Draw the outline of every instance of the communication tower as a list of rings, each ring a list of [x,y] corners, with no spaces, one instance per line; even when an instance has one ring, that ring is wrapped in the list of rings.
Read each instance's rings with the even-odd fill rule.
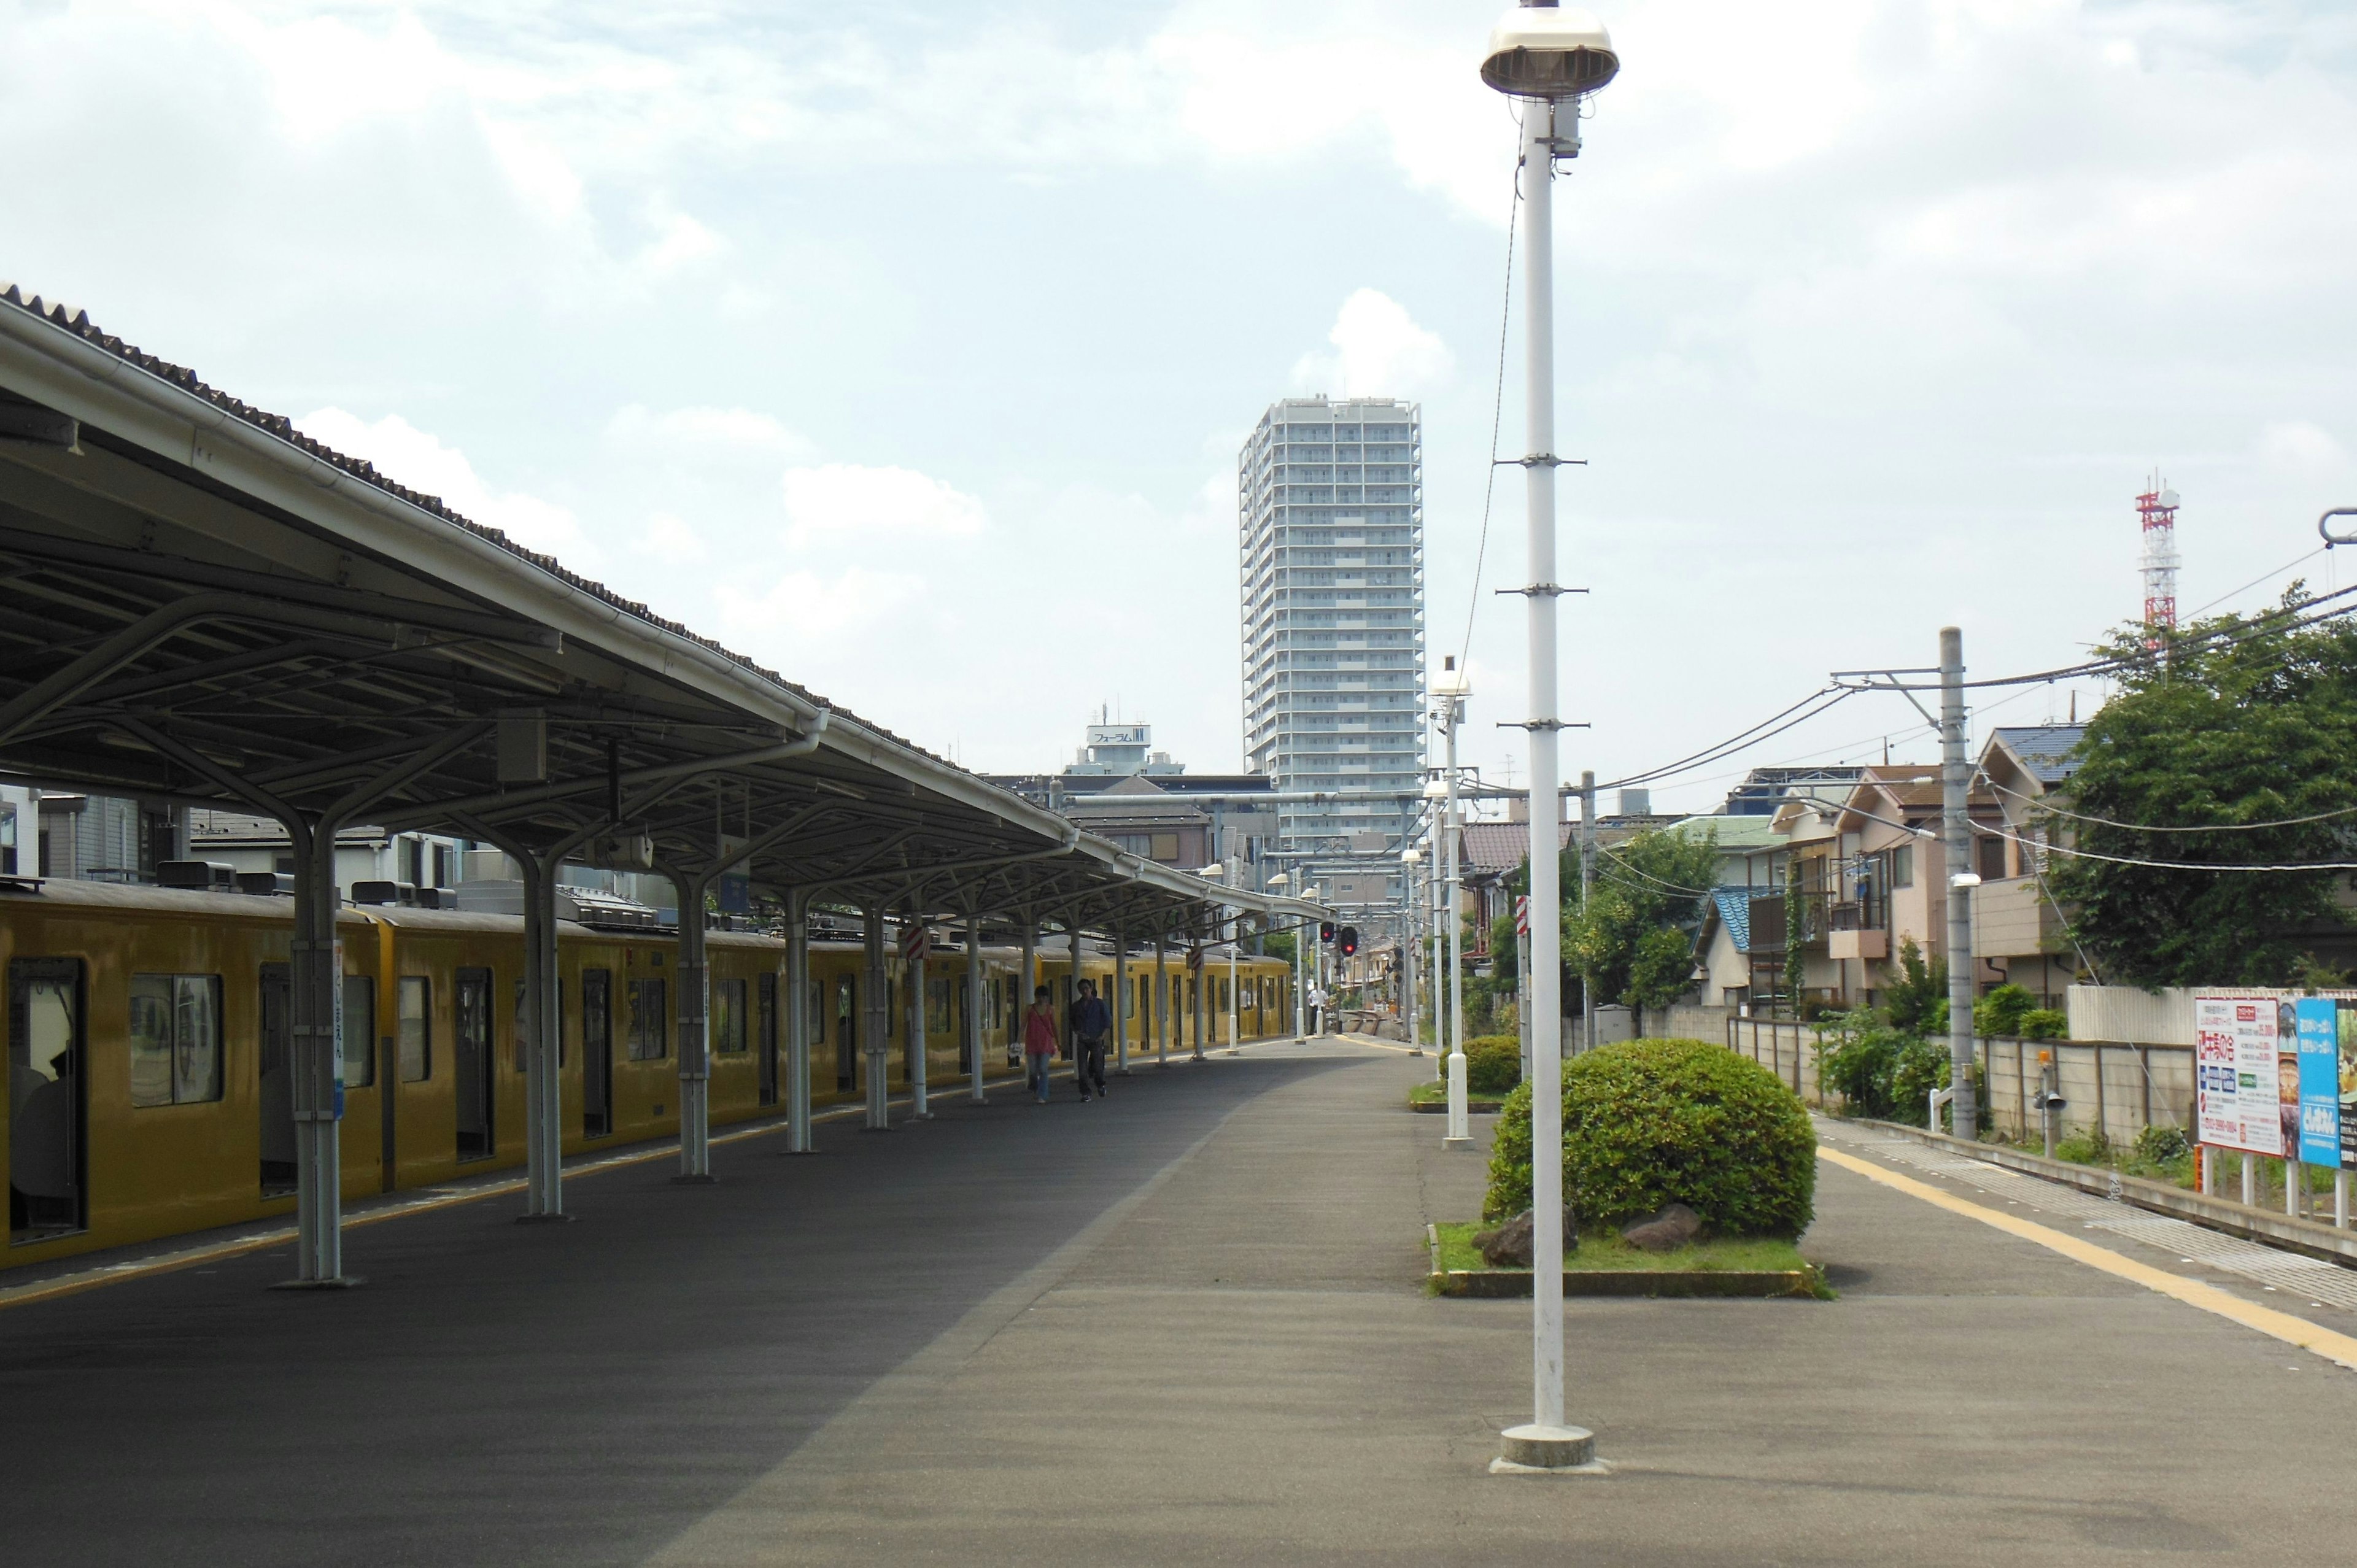
[[[2143,540],[2140,565],[2144,585],[2144,618],[2147,649],[2158,650],[2177,627],[2176,585],[2179,560],[2175,542],[2175,520],[2179,499],[2176,492],[2154,477],[2148,490],[2136,498]]]

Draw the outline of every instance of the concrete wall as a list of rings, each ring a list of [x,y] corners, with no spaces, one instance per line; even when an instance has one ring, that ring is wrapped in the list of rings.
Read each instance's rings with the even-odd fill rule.
[[[2126,986],[2073,985],[2068,988],[2066,1004],[2072,1038],[2189,1046],[2194,1043],[2192,989],[2169,988],[2154,993]]]

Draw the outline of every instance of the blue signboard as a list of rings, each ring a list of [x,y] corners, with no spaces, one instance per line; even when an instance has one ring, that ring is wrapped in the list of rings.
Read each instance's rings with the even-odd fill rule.
[[[2339,1004],[2331,998],[2301,998],[2295,1003],[2298,1050],[2298,1157],[2301,1163],[2337,1168],[2341,1163]]]

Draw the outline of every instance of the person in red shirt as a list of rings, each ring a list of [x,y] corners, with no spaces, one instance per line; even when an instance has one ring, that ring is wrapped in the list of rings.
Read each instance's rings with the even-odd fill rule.
[[[1025,1015],[1023,1032],[1028,1083],[1040,1103],[1048,1102],[1049,1068],[1058,1048],[1058,1028],[1047,985],[1036,986],[1033,1004]]]

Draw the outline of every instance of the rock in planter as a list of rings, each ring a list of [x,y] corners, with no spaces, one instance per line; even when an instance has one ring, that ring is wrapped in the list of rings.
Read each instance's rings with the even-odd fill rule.
[[[1500,1226],[1475,1233],[1473,1243],[1492,1267],[1534,1267],[1534,1213],[1527,1209]],[[1577,1250],[1577,1237],[1574,1215],[1568,1204],[1564,1209],[1564,1249],[1566,1255]]]
[[[1701,1233],[1701,1221],[1695,1212],[1684,1204],[1672,1202],[1650,1219],[1631,1223],[1623,1229],[1621,1235],[1624,1240],[1640,1249],[1652,1253],[1665,1253],[1675,1251],[1692,1242]]]

